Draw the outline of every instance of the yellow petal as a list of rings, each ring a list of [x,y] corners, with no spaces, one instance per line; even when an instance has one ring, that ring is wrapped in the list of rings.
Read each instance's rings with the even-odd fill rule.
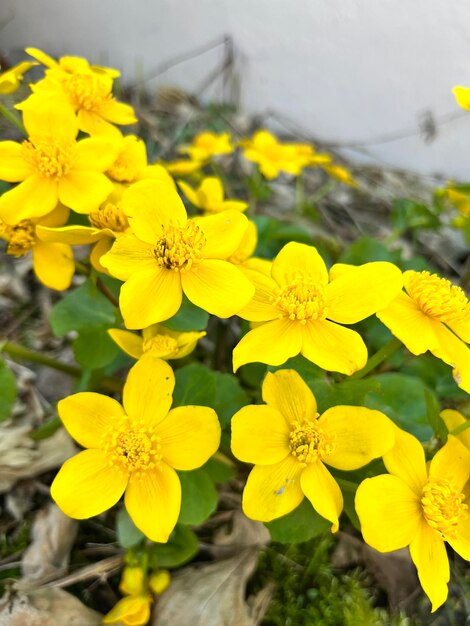
[[[114,124],[121,125],[127,125],[134,124],[138,121],[133,108],[131,105],[111,99],[105,105],[100,108],[100,112],[106,120]]]
[[[227,259],[232,253],[236,251],[245,233],[248,223],[246,216],[234,210],[230,210],[197,219],[197,223],[205,234],[207,242],[203,249],[203,254],[206,259]]]
[[[34,171],[32,167],[23,156],[24,152],[21,144],[13,141],[2,141],[0,144],[0,179],[9,182],[19,182],[34,174]]]
[[[160,422],[156,432],[160,438],[162,459],[171,466],[178,470],[191,470],[202,466],[218,449],[220,442],[221,430],[217,415],[213,409],[202,406],[182,406],[171,410],[162,422]]]
[[[154,245],[161,237],[163,232],[169,225],[182,226],[186,223],[187,217],[185,208],[173,184],[161,180],[147,179],[134,184],[125,191],[122,197],[121,206],[124,212],[129,218],[129,222],[134,233],[138,238]]]
[[[87,214],[98,209],[99,206],[113,190],[113,185],[109,179],[103,174],[99,172],[74,170],[70,172],[59,181],[58,186],[58,193],[60,201],[66,206],[72,208],[75,212]]]
[[[204,259],[189,271],[181,273],[181,280],[184,293],[192,303],[210,313],[222,318],[226,318],[236,314],[241,308],[247,304],[254,294],[254,287],[251,283],[237,267],[226,261],[214,259]]]
[[[290,242],[283,247],[274,260],[272,268],[272,277],[278,284],[282,286],[289,283],[293,275],[297,273],[310,278],[313,282],[326,285],[328,281],[328,273],[324,262],[315,247],[295,242]]]
[[[54,228],[51,228],[40,225],[36,227],[36,233],[41,241],[55,243],[62,243],[72,245],[84,245],[95,242],[107,236],[103,230],[84,226],[66,226]]]
[[[452,90],[456,100],[457,104],[462,108],[466,110],[470,110],[470,88],[461,86],[455,86]]]
[[[47,141],[54,139],[64,144],[68,144],[73,143],[78,133],[78,125],[76,117],[72,108],[65,99],[55,102],[51,101],[48,95],[43,95],[39,93],[35,93],[22,105],[23,117],[23,122],[29,136],[36,140],[39,138],[43,138]]]
[[[470,452],[456,436],[449,435],[446,444],[436,453],[431,462],[429,469],[429,478],[444,479],[449,481],[457,492],[461,492],[469,478],[470,472]]]
[[[142,532],[152,541],[166,543],[177,522],[181,506],[181,485],[176,471],[161,461],[154,470],[149,470],[131,475],[125,496],[126,509],[137,528]]]
[[[24,219],[29,219],[44,216],[54,210],[58,202],[58,187],[55,181],[47,178],[43,178],[37,175],[32,175],[12,189],[0,196],[0,219],[9,224],[15,224]]]
[[[111,611],[106,614],[102,619],[102,624],[120,624],[124,626],[143,626],[148,623],[150,616],[150,608],[151,600],[150,595],[133,595],[125,597],[118,601]]]
[[[93,111],[89,111],[84,109],[79,109],[77,113],[77,119],[80,130],[94,137],[99,136],[118,140],[120,136],[120,131],[112,124],[108,122],[99,114]]]
[[[121,575],[121,580],[119,586],[121,593],[128,595],[137,595],[142,593],[145,589],[144,570],[139,566],[125,566]]]
[[[449,432],[460,426],[465,423],[469,420],[465,417],[458,411],[450,409],[446,409],[439,413],[445,423]],[[468,428],[457,436],[462,443],[470,450],[470,429]]]
[[[241,366],[247,363],[258,362],[276,366],[284,363],[290,358],[299,354],[302,340],[300,324],[287,319],[278,319],[259,326],[248,332],[237,345],[233,351],[233,367],[235,372]]]
[[[179,309],[182,301],[182,291],[180,274],[171,270],[161,269],[152,267],[138,272],[131,276],[121,288],[120,297],[120,306],[126,327],[132,329],[140,329],[168,319],[175,315]],[[103,255],[102,262],[105,267],[110,267],[103,261],[109,255]]]
[[[369,316],[386,307],[401,291],[403,284],[402,273],[395,265],[385,262],[372,262],[353,268],[344,275],[330,282],[326,288],[326,296],[328,304],[328,318],[339,323],[353,324]]]
[[[167,416],[172,403],[172,395],[175,383],[173,371],[167,362],[149,355],[144,355],[130,370],[123,391],[123,404],[126,412],[132,421],[141,421],[149,428],[153,428]]]
[[[289,423],[296,421],[312,420],[316,416],[317,410],[316,400],[311,390],[295,370],[284,369],[286,370],[279,370],[273,373],[267,373],[262,386],[262,398],[269,406],[277,409]]]
[[[47,67],[52,68],[57,67],[58,63],[51,57],[45,53],[38,49],[33,47],[28,47],[24,49],[26,53]]]
[[[77,142],[74,153],[73,168],[75,170],[104,172],[111,167],[117,156],[119,144],[109,139],[102,137],[90,137]]]
[[[255,520],[267,522],[287,514],[297,507],[303,499],[304,495],[300,486],[300,477],[304,467],[290,454],[282,461],[273,465],[264,466],[256,465],[249,475],[243,492],[242,507],[246,516]]]
[[[455,537],[446,537],[446,540],[459,555],[465,560],[470,561],[470,517],[468,515],[460,523],[455,530]]]
[[[330,371],[334,371],[349,375],[363,368],[367,361],[367,349],[360,335],[354,331],[327,320],[311,320],[301,327],[302,333],[302,355],[323,369]]]
[[[304,494],[310,501],[314,509],[323,517],[332,523],[331,532],[337,532],[339,525],[339,517],[343,508],[343,499],[341,491],[337,483],[323,463],[319,460],[307,465],[301,476],[301,487]]]
[[[399,478],[411,488],[417,496],[421,497],[423,487],[427,480],[427,472],[425,462],[425,456],[423,446],[415,437],[399,428],[395,426],[395,442],[393,447],[384,455],[383,459],[388,472]]]
[[[183,181],[178,181],[178,185],[184,194],[191,204],[198,208],[201,208],[199,197],[195,190],[189,185]]]
[[[142,346],[143,340],[141,336],[125,330],[117,329],[108,329],[108,333],[115,343],[126,353],[136,359],[138,359],[142,356],[143,352]]]
[[[102,265],[100,261],[102,256],[109,252],[112,246],[114,239],[110,237],[108,231],[108,236],[106,236],[100,239],[94,244],[90,253],[90,262],[92,266],[96,271],[104,273],[110,275],[107,269]],[[109,229],[103,229],[102,233],[106,232]]]
[[[436,320],[429,320],[433,329],[436,340],[436,344],[429,348],[434,355],[453,367],[453,375],[454,379],[460,388],[470,393],[470,350],[466,344],[455,335],[442,323]]]
[[[334,449],[332,454],[325,458],[324,462],[338,469],[347,471],[357,469],[365,465],[375,458],[380,457],[391,449],[395,440],[393,422],[381,412],[363,407],[349,406],[336,406],[329,409],[322,414],[318,421],[319,426],[329,435],[334,436]]]
[[[75,272],[75,264],[73,254],[69,245],[58,243],[48,243],[37,241],[32,249],[33,263],[33,270],[37,277],[45,286],[59,291],[67,289],[70,285]]]
[[[400,549],[410,545],[417,533],[421,524],[422,516],[420,497],[414,492],[400,478],[390,475],[380,475],[363,481],[359,486],[356,493],[355,502],[356,511],[360,520],[363,537],[366,543],[380,552],[387,552]]]
[[[68,218],[70,214],[70,210],[63,205],[59,203],[53,211],[44,216],[32,220],[36,223],[37,227],[60,227],[67,222]]]
[[[124,281],[139,271],[153,269],[157,272],[160,271],[158,266],[152,253],[152,246],[142,241],[131,234],[123,234],[114,241],[113,246],[109,252],[100,258],[100,263],[114,276]]]
[[[255,270],[243,268],[241,269],[245,275],[255,287],[255,292],[253,297],[248,304],[239,311],[237,315],[247,320],[256,322],[273,320],[280,317],[280,311],[272,304],[278,289],[276,282],[269,276]]]
[[[70,435],[82,446],[88,448],[100,448],[104,432],[111,427],[114,423],[125,415],[123,407],[116,400],[104,395],[92,392],[81,392],[67,397],[58,402],[58,412],[62,422]]]
[[[244,211],[248,209],[249,204],[245,202],[241,201],[233,200],[225,200],[221,205],[221,209],[219,210],[234,210],[243,212]]]
[[[216,205],[221,204],[224,198],[224,191],[222,183],[220,179],[216,177],[205,177],[198,190],[199,197],[204,200],[202,204],[206,209],[212,205]]]
[[[231,449],[235,457],[244,462],[262,465],[270,465],[280,462],[290,454],[289,441],[289,428],[286,420],[276,407],[262,405],[250,405],[242,408],[232,417],[231,426],[232,430]]]
[[[447,599],[448,591],[447,584],[450,578],[450,573],[449,564],[444,542],[439,536],[436,531],[429,526],[425,521],[422,521],[415,537],[410,546],[410,551],[411,557],[418,570],[418,575],[422,588],[431,601],[432,607],[432,612],[436,611]]]
[[[117,503],[126,488],[128,477],[127,473],[111,467],[103,451],[96,449],[86,449],[65,462],[51,485],[51,496],[62,511],[70,517],[77,519],[85,519],[99,514],[107,510]]]

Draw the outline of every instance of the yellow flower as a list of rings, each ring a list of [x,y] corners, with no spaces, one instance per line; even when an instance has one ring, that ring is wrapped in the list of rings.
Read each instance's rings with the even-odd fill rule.
[[[163,180],[169,183],[173,182],[171,177],[163,166],[159,164],[148,165],[146,147],[144,141],[135,135],[128,135],[123,138],[121,134],[121,145],[116,159],[107,171],[107,175],[116,182],[129,184],[143,179],[152,178]]]
[[[265,405],[249,405],[240,410],[232,417],[232,452],[240,461],[256,464],[248,478],[243,494],[242,506],[246,515],[252,519],[267,522],[287,514],[299,505],[306,495],[315,510],[332,523],[332,531],[337,532],[339,523],[338,519],[343,507],[343,499],[339,486],[324,464],[340,470],[355,470],[390,450],[394,442],[394,428],[389,419],[380,412],[362,407],[344,406],[332,407],[319,416],[314,395],[295,370],[280,370],[274,373],[268,373],[263,383],[262,394]]]
[[[199,339],[205,336],[207,332],[180,332],[168,329],[158,323],[147,328],[143,328],[142,336],[136,334],[125,330],[117,329],[109,329],[108,333],[118,346],[125,352],[134,358],[139,359],[145,354],[150,353],[154,356],[165,360],[172,359],[179,359],[185,357],[193,351]]]
[[[241,211],[245,211],[248,207],[248,203],[236,200],[224,200],[224,191],[222,183],[220,179],[216,177],[205,177],[202,181],[197,189],[193,189],[190,185],[182,181],[178,183],[186,198],[196,207],[202,210],[207,214],[218,213],[222,211],[231,209]]]
[[[91,392],[82,392],[61,400],[57,406],[60,418],[71,436],[86,449],[65,462],[51,485],[51,496],[66,515],[79,519],[88,518],[99,514],[113,506],[125,492],[125,506],[135,525],[152,541],[166,542],[178,519],[181,503],[181,486],[176,470],[192,470],[204,464],[217,449],[220,441],[220,426],[215,412],[207,407],[193,406],[170,409],[175,381],[173,371],[167,363],[150,355],[145,355],[130,370],[123,392],[123,406],[110,397]]]
[[[323,166],[324,171],[330,176],[335,179],[344,184],[357,188],[358,184],[348,169],[342,166],[333,164],[329,165],[328,164]]]
[[[462,108],[466,110],[470,110],[470,88],[461,86],[455,86],[452,90],[456,100],[457,104]]]
[[[46,66],[45,78],[32,86],[34,92],[41,94],[48,99],[63,98],[72,106],[77,115],[79,129],[91,135],[107,135],[119,137],[119,132],[113,125],[129,125],[137,122],[133,108],[127,104],[119,102],[112,95],[113,79],[121,74],[114,69],[91,66],[86,59],[78,57],[62,57],[58,62],[40,50],[33,48],[27,48],[26,52]],[[18,108],[25,108],[30,106],[30,99],[26,99]]]
[[[169,570],[159,570],[151,575],[149,579],[149,587],[155,594],[159,595],[165,592],[169,587],[171,583],[171,576]]]
[[[181,146],[177,151],[183,154],[188,154],[191,160],[201,162],[208,160],[215,156],[232,153],[234,149],[231,140],[230,133],[224,133],[218,134],[207,131],[204,131],[195,136],[191,144]]]
[[[228,260],[237,265],[244,265],[251,258],[256,248],[258,241],[258,236],[256,224],[253,221],[249,220],[243,237],[238,247],[231,255]]]
[[[197,222],[188,218],[183,204],[174,187],[157,180],[146,180],[134,184],[123,194],[122,207],[129,218],[133,235],[123,235],[116,240],[111,251],[101,258],[101,264],[114,276],[125,282],[120,292],[120,307],[127,328],[140,329],[165,320],[176,314],[181,305],[183,291],[191,302],[209,312],[223,318],[236,314],[251,299],[255,288],[237,267],[225,260],[237,249],[246,229],[247,218],[238,211],[227,211],[211,216],[198,218]]]
[[[177,160],[170,162],[162,162],[161,164],[171,175],[180,176],[188,176],[201,169],[203,164],[199,161],[187,160]]]
[[[16,91],[19,87],[23,78],[23,76],[30,68],[38,64],[35,62],[30,62],[24,61],[0,74],[0,94],[10,94]]]
[[[444,409],[440,414],[449,432],[464,424],[468,423],[469,420],[463,415],[459,411],[451,409]],[[470,450],[470,429],[467,428],[455,436],[466,446],[466,448]]]
[[[470,560],[470,519],[462,491],[470,473],[470,453],[454,436],[449,436],[448,441],[436,454],[427,468],[424,451],[419,441],[409,434],[396,428],[396,445],[383,459],[389,474],[366,479],[358,488],[356,496],[356,508],[361,524],[364,541],[380,552],[394,551],[409,546],[412,559],[417,568],[421,586],[431,601],[433,612],[444,603],[448,595],[449,565],[444,542],[448,542],[456,552],[466,560]]]
[[[240,145],[244,148],[243,155],[247,160],[257,163],[262,174],[268,179],[273,179],[279,176],[282,171],[295,176],[298,176],[306,162],[302,149],[299,153],[295,144],[283,144],[279,142],[275,136],[265,130],[260,130],[255,133],[251,139],[241,141]]]
[[[142,594],[145,590],[146,585],[145,582],[144,570],[139,566],[125,566],[122,572],[119,588],[122,593],[126,595],[137,595]]]
[[[416,355],[429,351],[437,357],[453,367],[454,378],[459,386],[470,393],[470,351],[466,344],[470,339],[470,304],[463,290],[449,281],[427,271],[419,272],[410,270],[404,273],[404,286],[407,293],[402,292],[385,308],[376,315],[406,347],[412,353]]]
[[[470,217],[470,196],[466,193],[460,192],[450,187],[445,189],[445,193],[448,199],[451,203],[459,212],[459,213],[465,217]]]
[[[402,277],[400,270],[392,264],[384,262],[374,262],[351,268],[343,275],[335,276],[336,266],[331,269],[329,278],[325,264],[313,246],[292,242],[284,246],[272,263],[270,277],[259,271],[245,269],[244,272],[255,286],[256,290],[253,300],[237,314],[244,319],[261,324],[246,334],[234,349],[233,362],[235,372],[241,365],[257,361],[271,365],[279,365],[299,353],[325,370],[351,374],[364,366],[367,360],[367,349],[359,334],[339,324],[355,324],[388,304],[401,289]]]
[[[76,140],[78,129],[75,115],[70,107],[47,102],[41,97],[31,96],[31,104],[23,113],[23,119],[29,138],[22,143],[7,141],[0,142],[0,179],[21,184],[3,194],[0,199],[0,218],[12,225],[22,220],[44,216],[52,211],[59,202],[79,213],[88,213],[97,209],[114,187],[104,173],[115,159],[115,142],[99,137]]]
[[[142,595],[132,595],[125,597],[118,601],[111,611],[104,616],[102,622],[104,624],[117,624],[121,626],[146,626],[150,617],[150,608],[152,601],[150,593]]]
[[[65,223],[69,212],[65,207],[59,205],[55,210],[45,217],[32,219],[25,219],[14,225],[8,225],[0,221],[0,238],[8,242],[6,253],[16,257],[22,257],[32,251],[33,270],[39,281],[51,289],[62,290],[69,288],[75,269],[75,265],[72,251],[70,246],[60,243],[42,242],[38,236],[38,231],[43,224],[52,226]]]

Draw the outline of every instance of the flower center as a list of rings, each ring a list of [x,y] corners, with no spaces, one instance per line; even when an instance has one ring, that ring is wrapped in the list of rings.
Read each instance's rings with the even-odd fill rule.
[[[421,272],[407,271],[404,277],[405,287],[407,292],[425,314],[440,321],[447,322],[455,322],[460,321],[466,318],[470,315],[470,304],[463,290],[446,279],[430,273],[426,271]]]
[[[160,267],[167,269],[178,271],[187,271],[191,269],[194,263],[197,263],[202,256],[202,251],[207,241],[206,237],[200,227],[192,220],[188,220],[185,226],[179,227],[169,226],[163,231],[163,235],[156,243],[153,253]]]
[[[20,257],[26,255],[28,251],[32,248],[36,241],[35,234],[35,228],[33,222],[26,219],[21,221],[17,224],[12,226],[0,222],[0,236],[4,237],[7,240],[8,244],[6,252],[13,256]]]
[[[137,177],[139,169],[135,161],[127,151],[122,151],[112,165],[106,172],[109,177],[119,182],[133,182]]]
[[[108,228],[114,232],[125,232],[129,226],[128,219],[121,209],[115,204],[108,202],[102,206],[96,211],[90,213],[88,216],[90,224],[96,228],[101,229]]]
[[[169,357],[178,352],[178,343],[176,339],[167,335],[160,334],[144,340],[142,348],[144,353],[150,352],[156,356],[163,357]]]
[[[423,489],[421,501],[424,515],[429,525],[437,531],[440,535],[448,537],[452,539],[456,539],[456,529],[460,522],[467,517],[467,506],[463,501],[465,497],[464,494],[455,491],[450,483],[445,479],[431,479],[426,484]]]
[[[283,315],[292,320],[298,320],[305,324],[307,320],[314,319],[314,320],[325,319],[327,312],[327,304],[325,290],[323,286],[303,276],[299,276],[294,278],[287,286],[283,288],[274,300],[274,304],[282,311]]]
[[[161,447],[160,442],[160,438],[149,432],[142,424],[134,424],[131,428],[127,420],[123,420],[117,427],[114,425],[106,430],[103,436],[102,447],[108,459],[110,465],[122,471],[133,472],[138,472],[156,468],[162,458],[160,451]]]
[[[88,111],[97,111],[105,104],[112,100],[111,89],[111,85],[109,81],[102,78],[91,72],[87,73],[76,73],[63,75],[62,83],[63,87],[72,101],[73,106],[77,109],[84,109]]]
[[[47,142],[43,141],[34,142],[28,141],[24,141],[22,145],[24,157],[36,170],[40,176],[53,179],[58,180],[65,176],[70,169],[72,158],[71,159],[72,145],[65,145],[53,140]]]
[[[307,420],[302,422],[293,422],[289,438],[289,446],[292,454],[300,462],[306,464],[314,462],[318,459],[323,460],[332,454],[336,447],[333,436],[324,432],[316,421]]]

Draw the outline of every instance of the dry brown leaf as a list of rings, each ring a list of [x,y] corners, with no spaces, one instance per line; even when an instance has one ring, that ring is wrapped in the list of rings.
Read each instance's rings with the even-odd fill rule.
[[[68,566],[70,553],[78,530],[78,523],[63,514],[57,506],[52,503],[37,513],[31,532],[32,542],[24,552],[22,559],[22,568],[23,578],[32,581],[36,581],[40,584],[64,574]]]
[[[102,622],[102,615],[84,605],[74,596],[61,589],[53,588],[42,588],[22,593],[13,591],[6,595],[0,602],[0,626],[99,626]]]
[[[239,510],[234,510],[232,516],[230,527],[224,526],[217,531],[214,536],[214,544],[221,546],[233,546],[234,548],[243,547],[261,547],[270,543],[270,534],[264,524],[249,519]]]

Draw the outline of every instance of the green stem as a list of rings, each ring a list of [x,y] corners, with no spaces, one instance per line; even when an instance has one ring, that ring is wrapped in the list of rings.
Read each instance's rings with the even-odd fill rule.
[[[22,123],[19,118],[4,106],[0,103],[0,114],[2,115],[13,125],[25,135],[27,135],[26,131]]]
[[[364,368],[358,371],[349,377],[349,380],[360,380],[395,352],[403,344],[398,339],[394,337],[374,354],[369,359]]]
[[[78,367],[61,362],[52,358],[12,342],[5,341],[3,344],[0,344],[0,352],[5,352],[12,356],[43,365],[62,372],[73,377],[80,378],[84,372]],[[99,382],[100,387],[106,390],[114,392],[122,391],[122,383],[117,379],[110,377],[103,377]]]
[[[455,428],[451,431],[449,433],[450,435],[457,436],[469,428],[470,428],[470,419],[467,419],[466,421]]]
[[[333,190],[337,185],[337,181],[331,179],[319,188],[313,195],[308,198],[309,204],[314,205],[321,200]]]

